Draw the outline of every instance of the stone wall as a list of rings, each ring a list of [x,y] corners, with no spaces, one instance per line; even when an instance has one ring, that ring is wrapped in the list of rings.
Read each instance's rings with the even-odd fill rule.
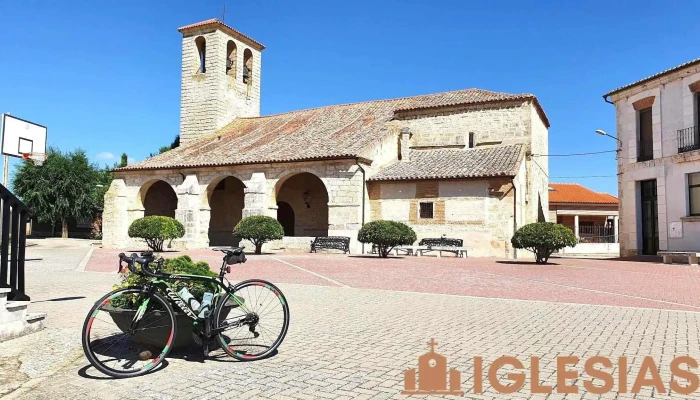
[[[208,27],[196,33],[189,33],[182,38],[182,63],[180,125],[181,145],[201,136],[210,134],[232,122],[237,117],[245,117],[260,116],[261,52],[220,30]],[[235,77],[226,73],[227,43],[232,40],[237,47]],[[243,53],[247,48],[253,53],[253,65],[252,80],[250,84],[243,83]],[[205,73],[199,72],[199,55],[195,41],[199,36],[206,40]]]
[[[362,192],[362,175],[353,161],[329,161],[321,162],[265,164],[252,166],[241,166],[198,169],[185,169],[178,171],[148,171],[118,172],[105,197],[104,230],[103,246],[109,248],[144,247],[142,242],[128,238],[127,232],[129,224],[136,219],[144,216],[142,188],[146,188],[159,179],[170,185],[178,196],[176,218],[186,226],[185,238],[172,242],[175,248],[203,248],[208,247],[211,212],[208,193],[226,176],[232,176],[240,180],[244,186],[244,194],[242,216],[267,215],[276,219],[279,182],[299,173],[306,172],[316,175],[324,185],[328,195],[328,235],[352,237],[351,250],[359,253],[360,245],[356,242],[357,232],[361,226]]]
[[[509,241],[513,232],[514,193],[512,182],[507,177],[498,179],[464,180],[444,180],[397,182],[368,182],[371,220],[387,219],[406,223],[415,230],[419,240],[428,237],[440,237],[444,234],[448,237],[463,239],[465,246],[473,249],[469,256],[482,257],[486,256],[512,258],[514,253]],[[420,203],[433,203],[433,218],[420,218]]]

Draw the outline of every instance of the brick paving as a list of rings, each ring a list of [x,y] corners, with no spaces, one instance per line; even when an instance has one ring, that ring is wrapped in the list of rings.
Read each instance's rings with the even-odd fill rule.
[[[685,354],[700,360],[700,313],[685,311],[700,306],[695,268],[632,262],[556,259],[559,265],[541,266],[501,263],[491,259],[410,258],[383,260],[335,255],[281,255],[254,257],[232,274],[238,280],[252,275],[273,280],[284,291],[290,303],[291,325],[287,338],[275,356],[259,362],[239,362],[223,356],[202,361],[196,353],[172,353],[165,367],[148,376],[124,380],[107,379],[88,365],[79,346],[80,325],[92,302],[116,280],[116,258],[105,251],[95,250],[86,270],[101,269],[97,262],[110,260],[104,273],[71,271],[69,253],[60,256],[66,268],[58,267],[47,258],[31,268],[30,279],[34,300],[86,296],[82,299],[33,303],[34,309],[51,313],[48,328],[39,333],[0,344],[0,365],[16,365],[9,362],[16,359],[25,382],[7,398],[195,399],[199,398],[360,399],[402,398],[403,370],[417,367],[417,357],[427,351],[427,341],[435,337],[438,352],[447,357],[449,367],[462,371],[463,398],[531,398],[526,390],[510,395],[499,395],[486,383],[483,395],[473,394],[473,356],[483,356],[487,367],[497,356],[513,355],[527,366],[530,356],[541,356],[541,383],[555,385],[556,355],[630,357],[630,388],[643,356],[652,355],[661,365],[661,374],[668,388],[670,359]],[[636,395],[618,395],[642,399],[670,397],[650,389]],[[582,394],[565,396],[553,394],[546,398],[600,398]],[[194,258],[219,257],[214,252],[192,252]],[[41,347],[41,357],[16,349]],[[674,283],[683,284],[681,293],[673,293]],[[517,300],[539,294],[539,301]],[[636,307],[622,307],[621,302],[631,302]],[[2,364],[8,352],[14,358]],[[616,398],[615,392],[601,398]],[[473,293],[484,297],[464,296]]]

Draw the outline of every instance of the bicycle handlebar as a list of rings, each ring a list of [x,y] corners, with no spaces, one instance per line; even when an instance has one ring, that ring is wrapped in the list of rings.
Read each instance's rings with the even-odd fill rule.
[[[132,273],[139,275],[145,275],[157,278],[162,277],[161,271],[164,260],[162,257],[156,261],[154,258],[152,252],[143,252],[140,257],[134,252],[131,256],[127,256],[123,253],[119,253],[119,273],[124,273],[127,266]],[[155,272],[149,268],[149,265],[155,261],[157,264],[157,268]],[[140,271],[135,268],[136,262],[142,266]],[[126,267],[123,264],[126,263]]]

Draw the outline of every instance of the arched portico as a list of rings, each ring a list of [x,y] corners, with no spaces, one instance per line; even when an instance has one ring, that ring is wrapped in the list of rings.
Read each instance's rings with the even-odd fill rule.
[[[143,209],[143,216],[152,216],[157,215],[175,218],[175,214],[178,204],[178,198],[176,193],[172,186],[165,181],[156,179],[148,182],[140,187],[138,201]]]
[[[242,218],[243,211],[245,200],[245,186],[241,180],[232,176],[223,176],[214,180],[208,185],[207,190],[203,199],[206,203],[204,207],[210,210],[208,233],[209,246],[238,246],[239,240],[233,237],[232,233],[235,226]]]
[[[274,202],[278,207],[278,218],[285,228],[285,236],[328,236],[328,220],[329,211],[328,207],[329,197],[325,184],[318,176],[308,172],[302,172],[289,175],[280,179],[275,186],[275,197]]]

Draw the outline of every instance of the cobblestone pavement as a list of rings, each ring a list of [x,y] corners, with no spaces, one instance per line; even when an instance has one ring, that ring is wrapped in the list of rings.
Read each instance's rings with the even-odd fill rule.
[[[483,356],[486,368],[497,356],[514,355],[528,367],[530,356],[540,356],[540,382],[555,386],[556,355],[626,357],[630,358],[628,388],[632,386],[643,356],[651,355],[659,365],[666,389],[671,376],[669,366],[673,357],[685,354],[700,360],[700,313],[665,309],[698,306],[693,297],[653,297],[655,309],[647,308],[564,303],[568,297],[556,297],[554,301],[531,301],[446,294],[466,284],[471,291],[481,286],[496,295],[494,285],[509,281],[499,276],[510,272],[516,277],[502,289],[500,298],[519,286],[540,285],[527,290],[549,290],[557,287],[582,293],[592,279],[605,280],[630,275],[625,284],[600,282],[601,294],[617,299],[624,289],[638,295],[629,286],[649,279],[664,283],[686,280],[689,291],[696,280],[693,269],[681,266],[633,265],[602,264],[591,260],[558,260],[559,266],[536,267],[531,265],[498,264],[495,260],[476,261],[440,258],[381,260],[325,255],[289,255],[250,257],[250,262],[233,273],[238,278],[256,275],[279,283],[290,304],[292,326],[277,355],[259,362],[238,362],[217,352],[212,359],[203,360],[195,353],[171,353],[166,366],[150,375],[126,380],[107,379],[88,365],[81,351],[79,334],[83,318],[93,301],[116,281],[116,273],[73,272],[68,264],[78,262],[87,250],[83,247],[40,261],[29,271],[32,300],[86,296],[82,299],[33,303],[33,309],[51,313],[45,331],[0,344],[0,370],[15,368],[14,381],[5,384],[8,398],[192,399],[199,398],[361,399],[406,398],[398,393],[403,389],[403,370],[417,367],[417,358],[428,350],[427,341],[434,337],[437,352],[447,357],[448,366],[460,371],[465,398],[533,398],[525,388],[516,394],[498,395],[485,380],[485,393],[476,396],[473,391],[473,356]],[[635,398],[643,399],[670,397],[647,388]],[[468,281],[450,282],[456,273],[483,279],[475,284]],[[657,306],[667,299],[688,300],[688,305]],[[565,398],[600,398],[578,393]],[[414,288],[443,294],[413,293]],[[64,257],[60,268],[52,261]],[[617,398],[615,391],[602,398]],[[618,373],[616,361],[610,371]],[[546,398],[564,398],[554,393]],[[117,267],[112,259],[109,270]],[[438,275],[420,272],[427,269]]]

